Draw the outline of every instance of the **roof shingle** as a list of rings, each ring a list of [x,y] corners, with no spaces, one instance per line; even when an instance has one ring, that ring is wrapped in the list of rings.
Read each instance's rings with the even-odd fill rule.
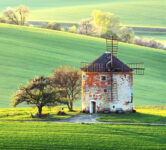
[[[80,69],[83,71],[88,72],[132,72],[133,70],[126,65],[117,58],[114,55],[113,58],[113,64],[111,67],[111,53],[107,52],[106,52],[101,56],[99,57],[91,63],[86,65]]]

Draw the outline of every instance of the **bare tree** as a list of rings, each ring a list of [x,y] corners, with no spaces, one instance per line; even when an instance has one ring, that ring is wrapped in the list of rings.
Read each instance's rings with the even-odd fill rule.
[[[79,24],[79,30],[80,34],[82,34],[89,35],[93,33],[93,26],[91,22],[92,22],[92,18],[88,18],[86,19],[82,19]]]
[[[26,20],[26,19],[28,16],[29,12],[29,8],[25,6],[21,5],[22,6],[18,6],[16,10],[16,12],[19,14],[20,18],[20,24],[23,25],[25,24]]]
[[[73,109],[73,102],[78,99],[80,95],[81,85],[81,76],[79,72],[75,69],[71,69],[70,67],[66,66],[65,67],[61,67],[57,68],[54,72],[53,82],[54,86],[58,87],[63,89],[64,93],[65,96],[63,96],[67,99],[66,103],[68,107],[68,108],[71,112]]]
[[[22,6],[18,6],[16,9],[14,9],[10,7],[8,7],[4,12],[3,10],[3,15],[6,20],[10,23],[20,25],[24,25],[26,23],[26,19],[28,16],[29,12],[29,8],[25,6],[21,5]]]
[[[3,13],[4,17],[8,20],[9,23],[18,24],[19,24],[18,17],[16,13],[15,9],[14,9],[10,7],[8,7]]]

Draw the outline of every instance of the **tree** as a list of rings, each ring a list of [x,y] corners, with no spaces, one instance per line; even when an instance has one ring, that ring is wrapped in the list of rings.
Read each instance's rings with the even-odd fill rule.
[[[69,110],[72,111],[73,109],[73,102],[78,99],[80,95],[81,85],[81,76],[79,72],[75,69],[71,69],[70,67],[66,66],[65,67],[61,67],[57,68],[54,72],[53,82],[52,82],[54,86],[61,88],[63,88],[64,92],[64,97],[65,97],[67,101],[66,102],[67,105]]]
[[[47,24],[46,27],[48,29],[56,30],[60,31],[61,29],[61,24],[57,23],[51,22]]]
[[[120,18],[112,13],[108,12],[103,12],[99,10],[96,10],[92,12],[93,22],[93,23],[101,28],[101,34],[106,34],[107,32],[111,32],[110,33],[114,31],[116,29],[113,29],[120,25]]]
[[[92,22],[92,18],[85,18],[87,19],[82,19],[79,23],[79,30],[80,34],[90,35],[94,32],[94,28]]]
[[[120,28],[119,35],[118,34],[120,41],[124,42],[131,43],[133,42],[134,34],[133,30],[130,28],[124,26]]]
[[[11,105],[14,107],[15,107],[19,104],[23,102],[26,102],[27,104],[31,104],[35,105],[38,109],[38,114],[40,118],[42,115],[42,110],[43,106],[47,106],[56,105],[59,103],[65,103],[65,98],[63,97],[62,96],[63,91],[52,86],[51,87],[51,82],[50,78],[41,76],[42,77],[37,77],[32,80],[29,81],[26,86],[21,86],[18,90],[13,96],[12,103]]]
[[[14,9],[10,7],[7,8],[3,13],[3,15],[9,23],[20,25],[25,25],[27,17],[28,17],[29,12],[29,8],[25,6],[21,5],[22,6],[19,6],[15,9]]]

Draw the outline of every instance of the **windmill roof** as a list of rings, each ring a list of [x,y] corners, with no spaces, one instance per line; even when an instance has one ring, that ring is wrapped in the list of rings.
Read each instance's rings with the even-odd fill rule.
[[[111,67],[111,53],[109,52],[105,52],[105,53],[92,62],[88,64],[81,68],[81,70],[89,72],[132,72],[133,70],[125,64],[119,60],[119,59],[114,56],[113,57],[113,62]]]

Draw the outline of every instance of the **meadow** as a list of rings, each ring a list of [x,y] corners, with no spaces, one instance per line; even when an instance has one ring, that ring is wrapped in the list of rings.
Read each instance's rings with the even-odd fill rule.
[[[137,106],[133,108],[136,110],[136,113],[132,113],[118,114],[105,114],[98,118],[97,119],[98,121],[111,122],[122,122],[139,123],[162,123],[160,124],[166,123],[166,106]]]
[[[21,84],[25,84],[28,80],[40,75],[52,75],[52,71],[57,67],[63,65],[69,65],[78,69],[79,70],[80,62],[91,62],[105,52],[105,40],[98,38],[58,31],[28,27],[24,27],[12,25],[0,24],[0,48],[1,46],[0,53],[1,51],[0,60],[0,108],[10,107],[11,96],[17,89]],[[166,72],[165,68],[166,60],[166,52],[162,50],[147,48],[130,44],[119,43],[118,58],[125,63],[136,62],[145,62],[145,76],[134,76],[134,105],[165,105],[165,92],[166,82],[165,78]],[[27,106],[25,105],[19,105],[22,106]],[[78,100],[78,104],[80,103]]]
[[[68,111],[68,110],[64,105],[64,109],[65,115],[58,115],[56,114],[60,111],[62,111],[62,107],[44,107],[43,110],[43,114],[48,114],[49,112],[49,116],[47,117],[39,118],[35,117],[33,118],[32,119],[31,114],[34,115],[37,113],[37,108],[34,107],[30,108],[1,108],[0,111],[0,121],[46,121],[56,121],[66,119],[74,116],[80,114],[78,115],[83,115],[83,113],[81,113],[81,108],[74,108],[74,111],[72,112]],[[155,123],[166,124],[166,106],[137,106],[133,108],[137,111],[135,112],[137,113],[114,114],[116,113],[106,114],[102,114],[98,113],[99,118],[97,118],[98,121],[111,122],[115,122],[140,123]]]
[[[139,30],[141,31],[136,30],[138,31],[134,31],[136,36],[138,36],[142,38],[155,39],[159,40],[160,41],[166,41],[165,35],[166,37],[166,32],[154,31],[153,31]]]
[[[157,126],[125,125],[99,124],[81,124],[61,123],[29,122],[12,122],[0,121],[0,128],[1,126],[0,135],[0,149],[25,149],[30,150],[41,149],[45,150],[49,149],[59,149],[57,150],[66,149],[84,149],[88,150],[93,149],[103,150],[110,149],[136,149],[134,150],[141,149],[147,149],[151,150],[162,149],[166,149],[166,142],[165,144],[166,138],[166,130],[165,126]]]
[[[160,0],[157,1],[153,0],[145,0],[147,1],[141,0],[102,0],[104,1],[96,0],[90,1],[86,0],[82,1],[73,0],[67,1],[69,0],[60,0],[62,1],[56,0],[19,0],[15,1],[11,0],[0,1],[0,11],[4,11],[3,10],[10,6],[12,7],[16,7],[16,6],[21,4],[25,5],[29,7],[31,11],[29,18],[29,20],[38,21],[47,21],[70,22],[75,22],[75,23],[80,21],[80,19],[90,17],[93,10],[98,9],[104,11],[112,12],[119,16],[120,16],[122,23],[126,25],[139,26],[146,26],[165,27],[166,21],[165,22],[165,17],[166,9],[165,11],[166,1]]]
[[[58,112],[61,111],[62,111],[62,106],[60,107],[44,107],[42,113],[43,114],[50,114],[46,117],[42,117],[42,118],[35,117],[35,114],[39,112],[38,111],[36,107],[29,108],[31,107],[23,108],[6,108],[0,109],[0,121],[21,121],[25,120],[32,121],[56,121],[66,119],[76,115],[80,114],[81,109],[79,108],[75,108],[74,111],[70,112],[67,107],[63,106],[63,112],[65,112],[65,114],[63,115],[58,115]],[[34,117],[31,116],[33,115]]]

